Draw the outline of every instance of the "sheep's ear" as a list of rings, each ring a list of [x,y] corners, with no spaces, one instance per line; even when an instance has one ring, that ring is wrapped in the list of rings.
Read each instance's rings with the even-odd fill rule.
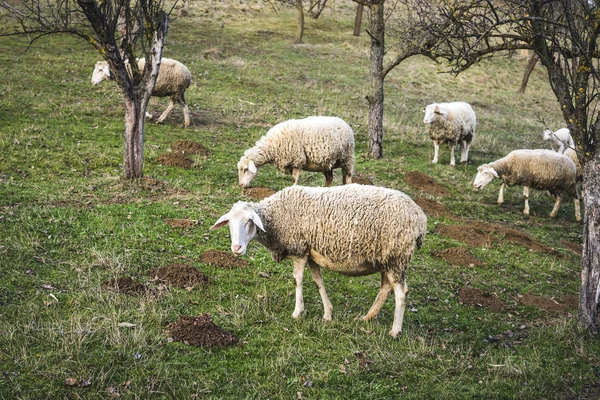
[[[496,172],[494,168],[490,168],[490,172],[494,177],[499,178],[499,176],[497,172]]]
[[[254,224],[264,232],[266,232],[261,220],[257,213],[253,212],[252,215],[251,219]]]
[[[209,230],[211,230],[211,231],[222,227],[228,224],[229,222],[229,213],[227,213],[219,218],[215,223]]]
[[[107,78],[110,78],[111,74],[110,76],[110,67],[107,65],[103,68],[103,72],[106,74]]]
[[[253,161],[251,159],[250,162],[248,166],[248,170],[253,174],[256,174],[257,172],[257,168]]]

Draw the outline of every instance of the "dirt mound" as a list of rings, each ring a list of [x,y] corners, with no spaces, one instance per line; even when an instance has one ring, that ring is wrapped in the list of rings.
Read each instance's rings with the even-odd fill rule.
[[[202,286],[208,284],[208,279],[203,273],[192,266],[185,264],[172,264],[167,266],[153,269],[149,271],[150,276],[155,282],[162,283],[183,288],[192,288],[198,286]]]
[[[101,286],[103,289],[117,293],[129,294],[130,295],[143,294],[149,292],[150,288],[136,281],[130,277],[121,277],[119,278],[112,278],[102,283]]]
[[[243,268],[248,266],[248,261],[244,259],[235,256],[231,253],[213,250],[208,250],[201,255],[200,261],[207,264],[220,267],[226,269],[239,268]]]
[[[490,246],[496,239],[491,235],[489,231],[473,225],[438,225],[436,232],[451,238],[465,243],[471,246],[479,247],[486,246]]]
[[[436,218],[437,217],[449,217],[451,218],[455,216],[452,212],[447,209],[444,205],[437,201],[421,197],[413,199],[417,205],[419,205],[424,211],[427,216]]]
[[[184,140],[178,140],[171,145],[171,149],[175,152],[183,154],[190,154],[206,156],[212,155],[210,151],[200,143],[194,141]]]
[[[182,317],[179,321],[169,324],[168,329],[171,336],[175,341],[183,342],[184,344],[207,348],[219,347],[220,348],[232,346],[238,343],[239,339],[235,336],[219,327],[213,322],[210,314],[206,313],[196,317]]]
[[[372,185],[374,184],[371,179],[368,178],[368,177],[357,174],[354,174],[352,177],[352,183],[354,183],[364,185]]]
[[[410,171],[405,174],[405,179],[408,184],[417,188],[421,191],[425,192],[432,195],[441,196],[446,196],[450,194],[448,190],[434,181],[431,177],[418,171]]]
[[[480,261],[473,256],[466,248],[458,247],[441,250],[436,250],[431,254],[435,256],[443,259],[452,265],[456,266],[460,266],[481,265]]]
[[[555,250],[548,247],[542,245],[537,242],[533,237],[526,233],[512,228],[508,228],[500,226],[496,226],[496,232],[502,235],[504,235],[504,239],[512,244],[521,245],[533,250],[541,253],[554,255],[558,254]]]
[[[578,296],[565,296],[562,298],[560,303],[552,299],[537,296],[528,294],[525,294],[521,297],[519,297],[519,302],[526,305],[532,306],[536,308],[548,311],[555,312],[563,312],[569,309],[576,309],[578,306]]]
[[[189,228],[198,224],[198,221],[191,220],[185,219],[164,219],[165,223],[172,228],[180,228],[185,229]]]
[[[459,303],[466,305],[471,305],[481,307],[486,307],[494,311],[502,311],[506,309],[506,306],[504,302],[500,300],[497,296],[493,294],[480,289],[464,287],[459,290]]]
[[[276,193],[276,191],[270,188],[262,187],[256,187],[252,188],[247,188],[243,190],[243,195],[257,200],[261,200],[272,195],[272,194]]]
[[[187,169],[191,168],[193,166],[194,162],[180,153],[163,153],[156,159],[160,164],[164,166],[177,167]]]
[[[583,249],[583,245],[580,244],[567,241],[562,241],[562,244],[569,250],[579,255],[582,255]]]

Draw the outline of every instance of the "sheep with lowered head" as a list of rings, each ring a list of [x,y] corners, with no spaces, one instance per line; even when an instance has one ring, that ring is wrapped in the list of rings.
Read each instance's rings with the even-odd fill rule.
[[[570,134],[570,130],[567,128],[561,128],[554,132],[549,129],[543,130],[543,140],[549,142],[553,151],[563,154],[568,148],[574,149],[575,145],[573,139]]]
[[[296,302],[292,318],[299,318],[304,310],[302,284],[304,267],[308,264],[322,299],[324,310],[323,320],[332,319],[332,307],[325,290],[321,274],[321,267],[346,275],[359,276],[380,272],[381,278],[380,291],[370,309],[363,319],[370,320],[376,316],[391,290],[394,290],[396,304],[392,328],[389,334],[394,338],[401,332],[407,290],[406,279],[406,269],[415,249],[421,247],[427,230],[427,218],[422,209],[402,192],[379,187],[355,184],[328,188],[291,186],[257,203],[238,202],[212,226],[211,230],[229,225],[233,254],[243,255],[246,251],[248,243],[254,238],[269,250],[276,261],[291,257],[293,264],[293,275],[296,285]]]
[[[479,166],[473,185],[475,190],[480,190],[495,178],[501,179],[502,181],[497,202],[501,205],[504,201],[503,196],[503,190],[505,186],[522,185],[524,189],[523,193],[525,204],[523,213],[529,216],[529,205],[528,200],[530,188],[549,191],[557,199],[550,216],[555,217],[558,211],[563,193],[570,194],[574,199],[576,221],[581,221],[579,196],[576,190],[576,166],[569,157],[550,150],[538,149],[535,150],[514,150],[504,157],[493,162]]]
[[[162,58],[159,72],[152,94],[155,97],[170,97],[170,104],[161,115],[156,122],[159,123],[167,117],[174,107],[176,102],[180,103],[183,107],[184,119],[184,126],[187,127],[191,124],[190,112],[185,100],[184,93],[189,86],[191,81],[191,74],[188,68],[180,62],[169,58]],[[94,86],[99,85],[104,79],[113,80],[108,63],[105,61],[98,61],[95,66],[91,81]],[[141,73],[145,66],[145,59],[138,59],[138,68]],[[152,118],[151,114],[146,115]]]
[[[426,126],[426,130],[428,135],[434,144],[434,156],[432,163],[438,163],[439,145],[441,144],[448,143],[450,148],[450,165],[455,166],[454,150],[457,145],[461,152],[460,162],[465,164],[468,160],[468,154],[470,146],[475,138],[476,122],[476,115],[472,108],[468,103],[462,102],[451,102],[449,103],[434,103],[427,106],[424,110],[425,115],[423,121]]]
[[[325,176],[325,186],[330,186],[333,180],[333,169],[342,168],[343,184],[351,183],[354,165],[354,134],[350,126],[344,121],[337,117],[321,116],[312,116],[298,120],[287,120],[274,126],[260,139],[256,142],[255,146],[245,151],[237,165],[240,186],[247,187],[255,176],[260,166],[269,163],[274,164],[281,172],[292,175],[295,184],[297,184],[301,171],[323,172]]]

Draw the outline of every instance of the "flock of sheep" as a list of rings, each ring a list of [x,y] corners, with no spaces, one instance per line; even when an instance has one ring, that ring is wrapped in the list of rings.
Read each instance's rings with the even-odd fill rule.
[[[275,261],[291,258],[296,286],[296,301],[292,318],[299,318],[304,311],[302,284],[304,268],[308,265],[323,302],[323,320],[332,320],[332,308],[323,283],[321,267],[351,276],[381,273],[380,291],[363,320],[375,318],[392,289],[395,297],[394,321],[389,334],[394,338],[401,332],[407,291],[406,270],[414,251],[422,245],[427,230],[427,217],[421,208],[405,194],[397,190],[351,183],[354,167],[354,133],[346,122],[337,117],[315,116],[299,120],[289,120],[275,125],[243,155],[237,165],[240,186],[247,187],[262,165],[272,164],[284,173],[292,175],[294,184],[259,202],[238,202],[212,226],[211,230],[229,225],[232,252],[239,256],[244,254],[250,241],[255,239],[269,250]],[[544,136],[554,150],[516,150],[501,159],[480,166],[473,183],[474,190],[480,190],[496,177],[502,180],[498,201],[502,204],[504,186],[524,186],[525,214],[529,214],[528,196],[530,188],[548,191],[557,198],[550,216],[555,217],[563,193],[575,198],[576,220],[580,221],[579,198],[576,186],[581,174],[568,129],[561,129],[555,132],[545,131]],[[460,162],[467,162],[469,149],[475,137],[476,117],[470,105],[463,102],[430,104],[426,107],[424,121],[427,132],[434,144],[433,164],[438,162],[439,145],[448,143],[450,150],[450,165],[455,165],[454,150],[457,146],[461,153]],[[172,98],[170,104],[157,122],[164,120],[177,101],[183,105],[186,127],[190,124],[189,112],[183,96],[192,76],[184,65],[174,60],[163,59],[153,96]],[[297,186],[301,171],[322,172],[325,177],[325,188]],[[112,77],[106,62],[98,62],[91,78],[94,85]],[[333,180],[333,169],[342,169],[344,186],[330,187]]]

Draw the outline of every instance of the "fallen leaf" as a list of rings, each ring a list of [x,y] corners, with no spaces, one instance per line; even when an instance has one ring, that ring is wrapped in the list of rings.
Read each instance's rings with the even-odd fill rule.
[[[119,328],[120,327],[127,328],[133,328],[137,325],[135,324],[134,324],[126,322],[122,322],[118,323]]]
[[[66,379],[65,380],[65,385],[68,386],[74,386],[78,385],[79,382],[78,381],[76,378],[68,378]]]

